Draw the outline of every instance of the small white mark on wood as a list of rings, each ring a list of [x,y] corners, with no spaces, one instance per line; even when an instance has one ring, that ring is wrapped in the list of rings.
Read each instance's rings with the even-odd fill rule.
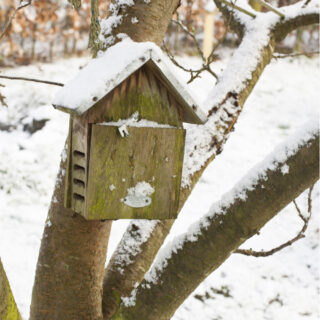
[[[130,207],[136,208],[140,208],[145,207],[151,205],[152,201],[150,197],[154,192],[155,191],[153,187],[148,183],[144,181],[137,183],[136,186],[131,188],[127,189],[127,195],[119,201]]]
[[[137,17],[133,17],[131,20],[132,25],[133,24],[137,24],[139,21]]]

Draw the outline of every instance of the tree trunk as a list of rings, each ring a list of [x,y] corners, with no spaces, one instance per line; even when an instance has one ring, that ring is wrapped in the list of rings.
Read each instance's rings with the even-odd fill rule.
[[[1,259],[0,260],[0,319],[3,320],[21,320],[21,317],[17,308],[6,274],[2,264]]]
[[[87,221],[79,215],[68,209],[64,209],[64,200],[66,159],[64,150],[47,220],[43,234],[37,266],[30,313],[30,320],[59,320],[63,319],[74,320],[102,320],[102,308],[101,304],[102,286],[107,247],[111,224],[109,221]]]

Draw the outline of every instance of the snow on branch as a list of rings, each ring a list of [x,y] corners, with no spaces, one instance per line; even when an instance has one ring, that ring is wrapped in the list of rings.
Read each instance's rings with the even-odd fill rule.
[[[114,29],[116,29],[122,22],[126,11],[128,7],[134,6],[134,0],[118,0],[111,3],[109,7],[109,16],[101,21],[100,26],[101,27],[100,32],[99,38],[101,45],[102,50],[106,49],[115,43],[116,41],[115,35],[113,33]],[[117,36],[120,40],[122,36],[127,36],[123,34],[118,34]]]
[[[133,258],[140,253],[142,249],[142,245],[148,240],[155,227],[159,222],[159,220],[135,220],[131,222],[128,228],[120,242],[115,252],[112,257],[113,262],[112,264],[113,268],[117,270],[122,275],[125,269],[125,268],[133,262]]]
[[[230,12],[234,19],[239,20],[244,29],[244,34],[241,44],[236,50],[225,70],[219,75],[217,84],[209,94],[204,104],[209,110],[207,123],[203,126],[191,127],[187,126],[187,135],[182,182],[182,188],[190,187],[192,176],[207,165],[213,157],[220,153],[223,144],[226,140],[236,121],[244,103],[257,81],[264,68],[271,60],[275,43],[274,37],[274,33],[282,31],[291,20],[301,16],[306,16],[318,12],[319,5],[314,0],[306,7],[302,1],[290,6],[280,8],[281,15],[271,12],[263,13],[257,12],[254,19],[238,11]],[[236,1],[243,9],[249,6],[246,0]],[[285,16],[284,20],[282,14]]]
[[[308,196],[308,214],[307,216],[303,215],[295,199],[293,202],[297,211],[299,218],[303,221],[303,225],[300,230],[295,237],[276,247],[272,249],[265,251],[266,250],[256,251],[251,248],[249,249],[237,249],[234,253],[242,254],[247,256],[260,257],[267,257],[272,255],[291,245],[295,242],[305,237],[305,233],[308,227],[309,222],[312,215],[312,197],[311,197],[314,186],[313,184],[309,189]]]
[[[312,121],[303,128],[298,131],[293,137],[289,138],[286,142],[279,146],[262,162],[249,171],[249,173],[238,182],[233,189],[224,195],[220,201],[212,205],[208,213],[201,219],[190,227],[189,231],[181,236],[178,237],[168,244],[166,248],[159,253],[158,259],[150,271],[145,277],[145,279],[151,282],[155,282],[157,279],[157,275],[167,263],[166,261],[171,257],[172,253],[183,247],[184,243],[189,241],[193,242],[197,240],[199,234],[201,234],[202,230],[207,228],[211,221],[215,216],[224,215],[229,207],[237,201],[237,199],[246,200],[247,194],[248,191],[252,191],[261,180],[267,180],[267,170],[274,170],[285,165],[287,159],[293,155],[304,145],[313,138],[319,135],[319,130],[318,121]],[[281,173],[284,175],[287,173]]]
[[[199,282],[192,277],[191,273],[201,281],[215,268],[221,264],[237,246],[250,237],[286,205],[309,185],[314,183],[318,177],[318,148],[319,130],[317,121],[312,121],[298,131],[295,135],[279,146],[262,162],[256,166],[243,178],[236,184],[234,188],[223,196],[219,202],[213,204],[208,213],[190,227],[186,233],[177,237],[160,250],[153,265],[145,276],[140,285],[136,286],[129,297],[122,298],[123,304],[121,312],[127,307],[130,314],[146,299],[151,295],[155,301],[159,301],[155,295],[153,288],[161,287],[170,298],[175,290],[181,290],[181,299],[185,298],[195,287]],[[294,193],[287,188],[283,188],[283,183],[287,183],[292,181]],[[191,288],[187,288],[185,277],[187,277]],[[310,166],[307,171],[304,167],[307,162]],[[204,261],[200,266],[198,261]],[[206,256],[205,263],[202,255]],[[220,244],[227,247],[220,248]],[[283,196],[277,196],[282,192]],[[174,278],[171,274],[177,274]],[[297,173],[300,178],[296,179]],[[155,289],[160,294],[159,289]]]

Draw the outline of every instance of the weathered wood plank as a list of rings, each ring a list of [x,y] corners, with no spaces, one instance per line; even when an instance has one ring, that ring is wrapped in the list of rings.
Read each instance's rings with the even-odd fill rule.
[[[0,319],[3,320],[21,320],[21,317],[14,299],[5,271],[2,264],[1,259],[0,260]]]
[[[150,68],[142,67],[112,91],[112,92],[102,99],[92,108],[87,113],[87,117],[90,124],[114,121],[129,118],[134,112],[139,111],[140,118],[174,126],[182,127],[181,117],[177,108],[176,105],[171,105],[167,98],[167,90],[155,76]]]
[[[64,201],[64,205],[67,209],[72,207],[72,156],[71,158],[72,152],[72,134],[73,122],[73,118],[74,117],[70,116],[69,125],[69,131],[67,141],[67,158],[68,160],[66,168],[66,177]]]
[[[91,219],[137,219],[141,218],[150,219],[172,219],[176,217],[178,207],[184,149],[185,130],[172,128],[146,128],[128,127],[129,137],[121,138],[117,127],[98,125],[92,125],[91,151],[90,155],[86,218]],[[153,194],[142,199],[146,201],[152,200],[144,206],[137,208],[133,207],[132,203],[126,204],[129,193],[128,189],[136,186],[140,182],[146,182],[155,190]]]

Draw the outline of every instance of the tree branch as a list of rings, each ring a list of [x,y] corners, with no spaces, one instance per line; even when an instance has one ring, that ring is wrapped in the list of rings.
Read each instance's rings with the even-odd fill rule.
[[[305,56],[309,58],[314,55],[316,55],[320,53],[320,51],[317,51],[313,52],[307,52],[295,53],[285,54],[281,54],[273,55],[273,58],[276,59],[281,59],[291,57]]]
[[[45,80],[30,78],[22,77],[18,77],[8,76],[0,75],[0,78],[4,79],[13,80],[18,80],[34,82],[47,84],[59,86],[64,86],[64,84],[62,83],[56,82]]]
[[[262,0],[253,0],[257,2],[262,6],[271,11],[272,11],[281,17],[282,19],[285,18],[285,15],[279,11],[269,4],[265,2]]]
[[[3,30],[0,35],[0,41],[1,41],[8,29],[17,12],[22,9],[31,4],[31,0],[27,2],[24,0],[20,0],[19,6],[17,7],[9,18],[5,25]]]
[[[222,3],[238,11],[251,17],[251,18],[255,18],[256,16],[256,15],[247,10],[236,5],[232,2],[230,2],[226,0],[218,0]]]
[[[244,15],[240,12],[234,13],[229,7],[222,5],[220,1],[216,0],[216,4],[223,13],[226,20],[230,22],[230,27],[237,30],[239,35],[243,37],[241,45],[237,50],[228,66],[219,78],[219,82],[207,100],[207,105],[211,106],[208,123],[204,126],[199,126],[199,130],[203,131],[202,137],[206,137],[207,143],[198,140],[191,134],[187,133],[187,144],[188,150],[185,157],[184,170],[196,168],[196,172],[191,170],[190,179],[186,179],[188,187],[182,187],[180,194],[179,212],[208,164],[221,152],[223,146],[234,126],[245,102],[266,66],[272,58],[276,39],[280,41],[281,35],[291,31],[293,25],[297,26],[301,23],[314,22],[307,18],[298,19],[292,24],[289,18],[281,21],[280,16],[271,26],[265,26],[264,14],[259,14],[256,19],[244,20],[239,16]],[[116,250],[106,270],[104,284],[104,294],[103,298],[104,313],[109,310],[111,315],[115,307],[115,301],[119,301],[122,292],[127,292],[133,288],[133,284],[141,281],[147,268],[152,264],[156,253],[161,246],[174,221],[168,220],[153,224],[149,239],[142,245],[136,244],[140,249],[137,254],[130,257],[130,267],[126,276],[126,282],[117,269],[120,263],[125,273],[128,267],[125,260],[117,260],[117,252],[122,251],[121,242]],[[191,156],[195,152],[207,153],[206,160],[197,167]],[[137,233],[141,227],[146,233],[146,228],[151,228],[148,224],[137,224]],[[126,238],[131,231],[129,227],[122,238]],[[243,75],[243,78],[234,77],[235,73]],[[247,57],[250,52],[250,57],[257,57],[253,60]],[[114,261],[118,261],[118,265],[114,265]],[[115,300],[109,297],[119,297]],[[205,145],[204,151],[200,146]],[[134,274],[129,270],[136,270]],[[251,31],[244,34],[245,30]],[[263,30],[261,25],[266,27]]]
[[[307,230],[308,224],[312,214],[312,197],[311,199],[312,192],[314,185],[312,185],[309,190],[308,197],[308,216],[306,217],[303,216],[300,209],[297,204],[295,200],[293,200],[293,202],[298,213],[298,215],[304,223],[301,229],[297,235],[293,238],[278,246],[270,250],[266,251],[256,251],[251,249],[238,249],[233,252],[235,253],[242,254],[247,256],[260,257],[267,257],[274,254],[274,253],[278,252],[287,247],[292,245],[295,242],[305,237],[305,231]]]
[[[199,284],[212,272],[216,269],[245,241],[251,237],[282,209],[302,192],[316,182],[319,177],[319,135],[317,122],[297,139],[292,140],[277,150],[261,164],[253,169],[250,173],[216,204],[212,206],[210,212],[197,223],[193,225],[187,233],[177,238],[159,253],[159,259],[155,261],[154,266],[145,276],[143,281],[132,292],[130,297],[123,298],[121,306],[113,318],[130,319],[162,320],[170,318],[178,307]],[[284,175],[281,169],[285,164],[291,169]],[[287,158],[278,158],[277,154],[283,154],[283,151]]]

